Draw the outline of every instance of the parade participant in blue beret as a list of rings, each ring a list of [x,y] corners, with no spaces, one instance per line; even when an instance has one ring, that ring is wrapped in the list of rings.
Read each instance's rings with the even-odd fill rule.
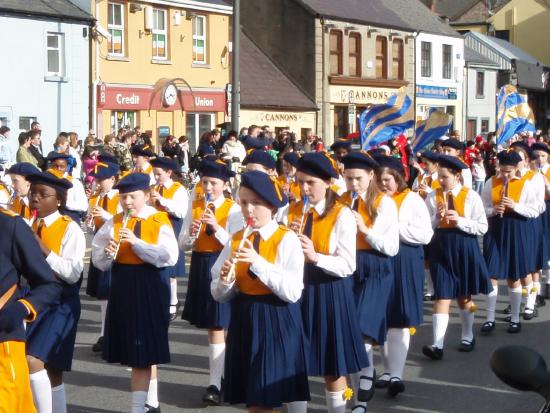
[[[247,171],[260,170],[270,175],[274,175],[276,170],[276,163],[272,156],[267,152],[263,150],[259,149],[255,149],[249,151],[247,155],[244,159],[242,163],[246,168]]]
[[[276,179],[283,189],[290,203],[300,200],[301,196],[299,186],[296,181],[296,169],[299,157],[299,155],[295,152],[288,152],[283,155],[282,162],[282,166],[283,174]]]
[[[464,143],[455,138],[449,138],[441,141],[442,150],[444,155],[452,156],[458,159],[463,162],[464,166],[461,172],[462,180],[462,185],[468,188],[472,188],[472,176],[470,168],[464,163],[464,151],[465,147]]]
[[[27,176],[31,186],[29,197],[31,209],[38,211],[32,226],[42,254],[62,285],[61,301],[40,314],[35,322],[27,328],[27,356],[31,378],[31,385],[38,412],[51,411],[66,411],[66,399],[63,381],[63,372],[71,370],[77,327],[81,310],[79,291],[82,280],[86,242],[81,228],[70,217],[60,214],[64,209],[67,192],[72,186],[70,181],[47,172],[41,172]]]
[[[471,299],[472,295],[491,293],[492,288],[489,282],[487,266],[481,253],[477,238],[487,233],[488,223],[480,196],[474,191],[461,184],[462,170],[467,166],[455,156],[440,155],[438,161],[438,177],[441,187],[428,195],[426,201],[435,233],[429,245],[430,263],[430,270],[435,292],[435,300],[433,314],[433,332],[434,340],[432,345],[423,347],[423,354],[436,361],[443,358],[444,339],[448,324],[451,300],[456,298],[460,311],[462,330],[459,351],[466,352],[472,351],[476,345],[473,329],[475,307]]]
[[[423,320],[423,287],[425,275],[424,268],[424,246],[428,244],[433,235],[429,213],[424,201],[420,195],[408,189],[405,179],[405,173],[402,162],[397,158],[385,156],[375,159],[379,165],[376,171],[376,177],[379,188],[396,203],[398,211],[399,237],[399,250],[392,260],[394,277],[387,308],[387,318],[386,322],[388,330],[382,353],[382,358],[384,365],[384,372],[375,383],[377,388],[387,388],[389,396],[395,396],[399,393],[404,391],[403,374],[410,342],[411,330],[419,327]]]
[[[332,179],[338,176],[333,161],[327,154],[311,152],[304,155],[299,159],[297,169],[297,181],[300,186],[302,198],[299,202],[290,205],[288,215],[289,227],[298,233],[305,259],[304,276],[304,290],[301,301],[305,332],[310,344],[310,350],[308,354],[308,375],[324,377],[327,408],[329,412],[340,413],[345,412],[346,402],[344,392],[347,387],[345,375],[355,374],[368,365],[368,360],[363,341],[353,293],[353,274],[356,268],[356,247],[355,242],[357,231],[356,221],[351,210],[337,199],[337,194],[331,189]]]
[[[150,159],[156,156],[154,152],[152,147],[147,144],[133,146],[130,151],[134,165],[132,172],[144,173],[149,175],[152,185],[155,181],[152,165],[150,163]]]
[[[7,171],[10,176],[12,182],[13,192],[9,205],[9,209],[19,215],[29,224],[31,217],[31,212],[28,195],[30,188],[30,183],[27,179],[27,176],[40,172],[38,168],[32,164],[23,162],[21,163],[17,163],[11,166]]]
[[[188,212],[179,237],[179,242],[182,249],[192,249],[188,288],[182,318],[198,328],[208,329],[209,353],[209,384],[203,397],[203,402],[208,405],[219,405],[221,401],[221,380],[223,376],[225,352],[225,331],[229,325],[230,317],[230,304],[215,301],[210,290],[212,266],[232,235],[243,227],[243,220],[239,205],[232,200],[224,197],[224,192],[228,187],[228,180],[235,175],[222,160],[217,161],[202,161],[199,167],[203,196],[195,198]]]
[[[131,173],[119,181],[114,188],[118,189],[123,212],[117,214],[103,225],[93,238],[92,245],[92,261],[97,268],[104,271],[111,268],[111,283],[107,311],[103,353],[103,358],[110,363],[118,363],[131,367],[131,382],[132,398],[131,413],[141,413],[145,411],[160,411],[160,407],[148,405],[148,390],[153,391],[156,397],[156,382],[151,386],[152,366],[170,362],[169,342],[168,338],[170,293],[169,275],[166,269],[176,264],[178,257],[178,246],[168,215],[147,204],[150,198],[150,180],[147,174]]]
[[[225,400],[232,404],[244,403],[252,411],[272,411],[285,403],[290,403],[290,409],[304,407],[309,395],[306,364],[307,360],[306,339],[304,333],[299,302],[303,288],[303,271],[304,259],[299,240],[295,233],[277,223],[274,217],[278,209],[287,203],[284,194],[273,177],[259,171],[252,171],[243,173],[239,194],[239,201],[247,226],[244,230],[237,232],[225,246],[212,268],[211,291],[216,300],[223,302],[232,302],[232,316],[228,331],[225,370]]]

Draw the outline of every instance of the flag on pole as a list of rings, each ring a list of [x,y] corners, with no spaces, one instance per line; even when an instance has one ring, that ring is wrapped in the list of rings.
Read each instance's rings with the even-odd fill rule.
[[[453,116],[447,113],[437,110],[430,110],[428,119],[417,122],[415,133],[415,139],[411,145],[414,152],[418,152],[439,138],[442,138],[452,125]]]
[[[397,93],[393,94],[386,103],[374,105],[362,112],[359,119],[359,124],[361,140],[361,146],[363,150],[368,150],[380,144],[389,140],[414,126],[414,110],[412,100],[406,95],[404,86]]]
[[[528,131],[535,132],[534,117],[533,113],[531,109],[523,96],[519,94],[514,86],[510,85],[504,85],[500,90],[497,99],[497,145],[501,145],[509,140],[516,134]]]

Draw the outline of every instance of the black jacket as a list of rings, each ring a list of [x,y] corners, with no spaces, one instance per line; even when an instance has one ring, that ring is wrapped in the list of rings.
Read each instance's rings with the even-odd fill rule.
[[[28,149],[30,153],[34,156],[37,161],[38,165],[38,169],[39,168],[44,171],[47,169],[47,161],[44,157],[36,148],[36,147],[31,144]]]

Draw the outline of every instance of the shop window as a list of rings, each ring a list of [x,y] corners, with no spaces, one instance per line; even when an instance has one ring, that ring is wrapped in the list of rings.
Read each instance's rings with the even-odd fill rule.
[[[387,38],[379,35],[376,39],[376,77],[379,79],[387,79]]]
[[[482,119],[481,122],[481,133],[488,133],[489,131],[489,119]]]
[[[206,16],[195,16],[193,19],[193,63],[203,64],[207,63],[206,52]]]
[[[476,71],[476,98],[480,99],[484,97],[484,74],[486,74],[482,71],[478,71],[477,73]]]
[[[351,33],[349,36],[349,76],[358,77],[362,76],[361,75],[361,37],[359,33]]]
[[[111,132],[116,134],[119,129],[124,127],[135,128],[137,123],[137,115],[135,111],[111,111]]]
[[[158,59],[167,59],[167,51],[168,37],[166,15],[166,10],[158,9],[153,9],[153,28],[152,32],[153,52],[153,58]]]
[[[22,116],[20,117],[19,118],[19,129],[22,130],[29,131],[31,128],[31,124],[37,120],[37,118],[36,117],[26,116]]]
[[[443,79],[451,79],[452,75],[452,47],[453,46],[444,44],[442,50],[442,58],[443,70],[442,75]]]
[[[404,44],[402,39],[394,39],[392,43],[392,74],[394,79],[403,80],[404,78]]]
[[[60,33],[53,33],[47,32],[47,75],[51,76],[55,76],[62,77],[64,73],[64,34]]]
[[[431,42],[421,42],[421,77],[432,77],[432,63]]]
[[[215,125],[214,122],[214,114],[206,113],[186,113],[186,135],[189,140],[189,145],[190,149],[194,152],[197,148],[201,137],[203,133],[213,130]]]
[[[334,136],[333,136],[335,140],[341,138],[348,136],[348,106],[335,106],[334,109]]]
[[[109,54],[119,56],[124,56],[124,37],[125,33],[124,24],[124,5],[116,3],[108,3],[108,31],[111,37],[108,41],[108,50]]]
[[[343,75],[342,62],[342,53],[343,55],[342,46],[342,32],[337,30],[332,30],[330,33],[330,75]]]

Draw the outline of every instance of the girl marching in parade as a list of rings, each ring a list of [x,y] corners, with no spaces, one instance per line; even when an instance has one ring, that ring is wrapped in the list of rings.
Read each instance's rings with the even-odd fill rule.
[[[441,145],[443,154],[454,157],[458,159],[463,163],[464,167],[461,172],[461,178],[462,185],[468,188],[472,188],[472,176],[470,168],[465,164],[463,159],[464,151],[464,144],[457,139],[453,138],[449,138],[441,141]]]
[[[302,195],[302,201],[290,205],[288,219],[291,229],[298,233],[305,259],[304,276],[304,290],[301,301],[305,332],[310,346],[308,354],[308,375],[324,377],[327,407],[330,413],[343,413],[350,395],[344,392],[347,387],[346,375],[357,373],[369,365],[359,324],[353,293],[353,275],[356,265],[356,221],[351,210],[337,200],[337,195],[331,189],[331,180],[338,176],[331,159],[322,153],[308,153],[298,160],[297,179]]]
[[[30,208],[37,211],[32,227],[41,250],[51,268],[62,285],[62,289],[60,301],[38,316],[37,320],[27,328],[27,353],[32,389],[36,407],[39,413],[47,412],[62,413],[67,411],[65,391],[62,372],[71,370],[77,327],[81,310],[79,291],[82,279],[83,263],[86,245],[85,238],[80,226],[69,217],[61,214],[64,209],[68,190],[73,185],[66,179],[60,178],[48,172],[41,172],[26,177],[31,183],[30,197]]]
[[[98,189],[96,193],[91,196],[89,200],[89,211],[86,222],[91,231],[95,234],[105,223],[122,210],[120,205],[118,192],[114,187],[119,170],[118,165],[104,162],[98,162],[91,173],[95,180],[96,185]],[[103,350],[103,341],[107,303],[111,278],[111,272],[109,267],[106,271],[101,271],[90,261],[87,281],[86,294],[101,301],[100,302],[101,332],[97,341],[92,347],[92,351],[101,353]]]
[[[232,301],[232,314],[227,337],[224,399],[231,404],[245,403],[251,412],[269,412],[285,403],[289,403],[289,411],[296,413],[306,411],[306,402],[309,398],[308,381],[306,366],[307,352],[299,301],[303,288],[303,274],[304,258],[297,234],[278,224],[274,217],[277,209],[288,202],[274,179],[259,171],[243,173],[239,194],[239,201],[247,226],[244,230],[237,232],[225,246],[212,268],[212,294],[216,300],[224,302]]]
[[[155,183],[155,179],[153,171],[153,167],[149,161],[151,158],[156,156],[153,150],[150,146],[146,144],[132,146],[130,151],[134,165],[132,172],[135,172],[147,174],[150,178],[151,185]]]
[[[388,387],[388,393],[392,396],[404,391],[405,387],[402,381],[410,341],[411,331],[421,324],[423,320],[423,285],[425,276],[424,267],[424,246],[428,244],[433,235],[429,212],[423,199],[417,194],[407,188],[403,166],[398,159],[391,157],[376,158],[380,166],[376,172],[378,185],[386,195],[391,196],[397,205],[399,226],[399,250],[393,261],[394,282],[390,294],[388,309],[387,325],[388,331],[383,350],[383,357],[385,372],[376,383],[376,387]]]
[[[427,196],[426,202],[431,218],[432,226],[435,230],[434,236],[429,246],[431,276],[434,284],[435,300],[432,319],[434,340],[432,345],[423,347],[423,354],[434,360],[441,360],[443,356],[444,339],[448,324],[451,300],[456,299],[459,307],[462,324],[462,331],[459,351],[466,352],[472,351],[476,345],[473,332],[474,314],[475,309],[470,297],[479,293],[488,294],[492,288],[489,282],[487,268],[479,247],[477,236],[483,235],[487,230],[487,220],[480,196],[474,191],[461,184],[461,174],[466,165],[454,156],[440,155],[438,159],[438,177],[441,187]]]
[[[118,191],[123,212],[117,214],[103,225],[93,238],[92,245],[92,260],[95,266],[104,272],[111,268],[111,283],[107,310],[103,357],[108,363],[118,363],[131,367],[132,413],[159,412],[161,407],[145,404],[149,401],[156,399],[157,389],[157,381],[151,378],[152,366],[170,362],[168,335],[169,320],[170,286],[168,268],[176,264],[178,257],[178,245],[167,214],[147,205],[150,198],[150,180],[148,175],[140,173],[131,173],[120,180],[115,187]],[[153,395],[149,398],[148,391]]]
[[[12,201],[9,206],[10,210],[14,212],[23,218],[25,222],[30,223],[31,217],[31,212],[29,194],[31,184],[27,179],[28,176],[40,172],[33,164],[23,162],[12,165],[7,172],[10,176],[14,193],[12,196]]]
[[[283,155],[282,162],[282,166],[283,174],[277,178],[278,183],[280,184],[284,191],[289,201],[290,202],[294,202],[299,201],[301,197],[300,192],[299,186],[296,181],[296,168],[299,157],[296,152],[288,152]]]
[[[356,391],[356,397],[359,405],[366,407],[366,403],[373,397],[375,380],[373,357],[373,345],[383,345],[386,338],[386,319],[389,295],[393,285],[394,279],[391,257],[397,254],[399,246],[399,234],[397,208],[392,199],[379,190],[376,184],[374,171],[379,164],[366,153],[360,152],[353,152],[341,159],[344,166],[344,175],[348,191],[340,198],[341,202],[350,207],[353,212],[357,230],[356,243],[357,247],[356,268],[354,275],[354,292],[361,332],[365,340],[365,347],[370,364],[352,376],[353,386]]]
[[[225,352],[225,331],[229,325],[230,315],[230,304],[215,301],[210,291],[211,269],[231,235],[243,227],[243,219],[238,205],[233,201],[224,197],[224,192],[228,187],[228,181],[234,174],[223,161],[204,161],[200,164],[201,186],[205,197],[193,200],[192,206],[187,213],[182,233],[178,236],[181,249],[192,248],[188,288],[182,318],[198,328],[208,329],[209,353],[209,384],[202,400],[207,404],[219,405],[221,401],[221,381],[223,376]]]

